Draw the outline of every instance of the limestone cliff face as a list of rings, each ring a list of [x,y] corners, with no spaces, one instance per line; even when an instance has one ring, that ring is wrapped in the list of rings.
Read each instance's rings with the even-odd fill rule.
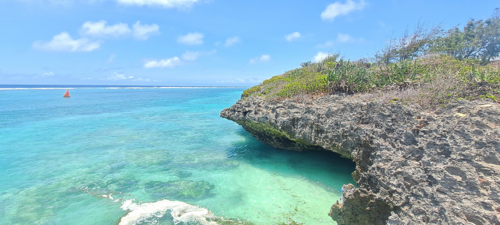
[[[221,117],[237,122],[259,140],[276,148],[299,151],[322,149],[335,152],[354,160],[357,166],[352,176],[358,187],[351,185],[344,185],[344,202],[333,199],[329,215],[340,224],[500,224],[500,107],[497,103],[460,101],[427,113],[417,106],[408,106],[397,104],[366,103],[353,97],[325,96],[305,105],[288,100],[276,102],[268,102],[258,98],[241,99],[237,103],[221,112]]]

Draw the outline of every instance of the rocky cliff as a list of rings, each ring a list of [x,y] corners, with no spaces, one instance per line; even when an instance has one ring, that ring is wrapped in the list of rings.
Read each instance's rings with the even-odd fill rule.
[[[259,98],[240,99],[237,103],[221,112],[221,117],[237,122],[259,140],[276,148],[296,151],[317,150],[325,150],[332,151],[354,160],[358,166],[352,174],[358,188],[349,183],[343,186],[343,202],[333,198],[329,215],[340,224],[500,224],[500,106],[496,103],[476,101],[462,101],[451,103],[444,107],[428,112],[415,105],[389,104],[362,101],[354,97],[333,96],[319,97],[308,104],[303,104],[288,100],[268,102]]]

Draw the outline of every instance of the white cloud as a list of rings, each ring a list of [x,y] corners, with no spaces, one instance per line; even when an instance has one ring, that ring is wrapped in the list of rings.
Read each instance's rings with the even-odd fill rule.
[[[340,43],[360,43],[364,42],[364,39],[362,38],[354,38],[351,36],[347,34],[338,33],[336,41]]]
[[[216,83],[233,83],[237,84],[252,83],[257,83],[257,84],[263,81],[263,79],[255,78],[246,78],[248,79],[240,78],[233,78],[235,79],[226,80],[216,81]]]
[[[128,6],[143,6],[171,8],[188,9],[200,2],[209,2],[210,0],[201,1],[199,0],[9,0],[14,1],[21,2],[27,4],[35,5],[35,6],[44,4],[45,5],[49,5],[69,7],[76,5],[78,3],[82,3],[90,5],[97,3],[110,2],[116,2],[116,3]],[[8,0],[0,0],[0,2],[5,1],[10,1]]]
[[[323,44],[320,44],[315,47],[322,48],[327,47],[331,47],[333,46],[335,42],[333,41],[327,41]]]
[[[353,41],[353,39],[350,35],[346,34],[339,33],[337,37],[337,40],[340,42],[348,42]]]
[[[133,32],[134,37],[139,40],[146,40],[152,35],[159,33],[159,27],[157,24],[145,25],[147,24],[142,25],[139,20],[132,26],[133,30],[130,29],[128,24],[124,23],[119,23],[112,25],[106,25],[107,22],[103,20],[96,22],[91,22],[89,21],[84,23],[80,31],[81,34],[86,36],[101,37],[117,37],[127,35]]]
[[[52,72],[45,72],[47,73],[42,73],[41,77],[42,76],[54,76],[54,73]]]
[[[137,81],[148,82],[155,81],[157,80],[152,80],[148,78],[142,78],[140,77],[134,78],[134,76],[128,76],[114,72],[114,74],[113,75],[103,79],[99,79],[102,80],[120,81],[128,80],[126,81]],[[90,80],[93,78],[84,78],[81,80]]]
[[[199,57],[200,53],[199,52],[195,52],[187,51],[182,55],[182,57],[184,60],[193,61],[197,59]]]
[[[313,57],[314,62],[320,62],[325,59],[330,55],[329,53],[319,52],[314,56],[314,59]]]
[[[123,74],[119,74],[115,72],[113,73],[115,74],[105,79],[107,80],[111,80],[116,81],[120,80],[133,79],[133,76],[128,76],[128,77]]]
[[[155,34],[159,34],[159,26],[156,24],[146,25],[141,25],[139,20],[133,25],[133,29],[134,37],[139,40],[147,40],[150,36]]]
[[[193,61],[197,59],[198,57],[203,56],[207,56],[212,55],[216,53],[216,50],[213,50],[209,52],[198,52],[186,51],[182,56],[183,59],[189,61]]]
[[[131,31],[128,25],[124,23],[118,23],[114,25],[106,25],[107,22],[103,20],[96,22],[91,22],[89,21],[84,23],[80,31],[82,35],[98,37],[116,37],[126,35],[130,33]]]
[[[271,59],[270,55],[262,55],[260,58],[261,61],[265,62],[270,60]]]
[[[187,8],[191,7],[199,1],[197,0],[116,0],[118,3],[126,5],[151,6],[159,6],[167,8]]]
[[[178,43],[189,45],[198,45],[203,44],[203,39],[204,35],[201,33],[196,32],[194,33],[188,33],[187,35],[181,36],[177,39]]]
[[[358,10],[362,10],[367,4],[364,0],[360,0],[359,4],[351,0],[347,0],[345,4],[338,2],[336,2],[329,5],[327,7],[321,14],[321,18],[324,20],[333,21],[335,17],[342,15],[346,15],[353,11]]]
[[[332,41],[328,41],[323,44],[322,44],[315,46],[321,48],[328,47],[332,47],[334,44],[339,43],[360,43],[364,42],[364,39],[362,38],[354,38],[351,36],[347,34],[338,33],[336,40]]]
[[[36,41],[33,45],[33,48],[38,50],[49,51],[74,52],[89,52],[94,50],[100,47],[100,42],[92,42],[85,38],[76,39],[72,39],[70,35],[66,32],[62,32],[61,34],[55,35],[51,41],[49,42]]]
[[[226,39],[225,43],[225,47],[228,47],[240,42],[240,38],[237,36],[236,36]]]
[[[108,57],[107,63],[112,63],[114,60],[116,56],[116,54],[112,53],[109,58]]]
[[[182,64],[181,60],[177,57],[173,57],[173,58],[159,60],[149,60],[145,62],[144,67],[144,68],[148,68],[163,67],[173,68]]]
[[[157,81],[155,80],[151,80],[148,78],[142,78],[140,77],[134,80],[135,81],[142,81],[146,82]]]
[[[267,62],[271,60],[271,59],[270,55],[264,54],[266,55],[262,55],[262,56],[250,59],[249,63],[263,62]]]
[[[301,34],[298,32],[294,32],[285,36],[285,39],[289,42],[294,41],[292,40],[297,39],[301,37]]]
[[[200,0],[9,0],[14,1],[35,5],[42,5],[40,4],[59,6],[69,7],[73,6],[77,3],[84,3],[90,5],[97,3],[100,3],[110,1],[116,2],[116,3],[129,6],[148,6],[153,7],[155,6],[167,8],[171,8],[188,9],[200,2]],[[10,1],[8,0],[0,0],[0,2],[5,1]],[[209,0],[203,1],[208,2]]]
[[[218,46],[222,43],[219,41],[215,43],[214,42],[214,46]]]

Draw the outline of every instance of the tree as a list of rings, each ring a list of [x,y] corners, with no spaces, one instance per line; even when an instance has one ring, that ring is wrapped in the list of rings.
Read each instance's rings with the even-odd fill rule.
[[[469,21],[461,30],[457,27],[451,29],[446,32],[444,36],[435,38],[430,45],[430,51],[433,52],[450,55],[459,60],[466,59],[479,59],[484,63],[488,63],[494,58],[499,56],[500,52],[500,11],[497,7],[492,17],[484,21],[471,19]]]
[[[442,31],[439,25],[429,29],[419,22],[414,30],[411,34],[407,28],[402,37],[388,40],[385,47],[381,51],[376,54],[375,58],[380,62],[387,64],[397,61],[401,61],[411,59],[423,54],[426,52],[430,42],[436,38]]]
[[[481,56],[482,61],[486,61],[488,62],[500,55],[500,9],[496,8],[495,12],[491,18],[485,21],[486,28],[483,34],[484,36],[482,45],[484,46]]]

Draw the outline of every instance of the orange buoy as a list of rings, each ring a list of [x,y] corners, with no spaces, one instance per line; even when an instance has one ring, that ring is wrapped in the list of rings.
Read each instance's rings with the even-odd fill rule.
[[[63,97],[68,98],[70,97],[69,90],[67,90]]]

